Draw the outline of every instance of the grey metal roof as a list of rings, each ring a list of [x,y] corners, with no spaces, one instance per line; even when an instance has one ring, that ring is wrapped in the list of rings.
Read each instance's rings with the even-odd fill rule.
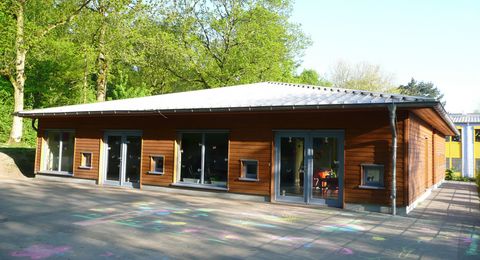
[[[452,131],[457,133],[456,128],[440,102],[432,98],[392,94],[337,88],[273,82],[257,83],[210,89],[166,94],[144,97],[76,105],[64,106],[15,112],[17,116],[34,118],[54,116],[111,115],[181,113],[182,112],[214,112],[292,110],[309,109],[354,108],[365,107],[385,107],[385,105],[395,103],[397,107],[412,108],[428,107],[434,109],[447,124]]]
[[[469,114],[449,114],[449,115],[454,123],[480,123],[480,114],[478,113],[471,113]]]
[[[101,114],[159,113],[180,112],[226,111],[247,110],[270,110],[286,108],[312,108],[341,106],[342,107],[365,105],[373,106],[393,103],[402,104],[436,103],[435,99],[429,98],[371,92],[365,91],[294,84],[266,82],[251,84],[183,92],[111,101],[48,108],[23,111],[16,113],[20,116],[31,117],[62,115]]]

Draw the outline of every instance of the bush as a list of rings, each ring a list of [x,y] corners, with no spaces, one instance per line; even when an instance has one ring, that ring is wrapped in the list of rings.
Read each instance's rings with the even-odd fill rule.
[[[461,173],[455,172],[454,169],[446,169],[445,180],[461,181],[468,182],[472,182],[476,181],[478,185],[479,183],[479,175],[477,172],[477,176],[476,178],[466,177],[462,176]]]
[[[453,178],[453,170],[451,169],[446,169],[445,180],[452,180]]]
[[[477,171],[475,181],[480,192],[480,171]]]

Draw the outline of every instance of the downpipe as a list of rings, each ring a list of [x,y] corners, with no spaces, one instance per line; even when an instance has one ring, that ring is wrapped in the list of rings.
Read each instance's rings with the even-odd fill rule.
[[[390,198],[391,198],[392,211],[392,215],[396,216],[396,173],[397,151],[397,140],[396,117],[396,107],[395,103],[392,102],[392,104],[388,105],[389,114],[391,131],[392,137],[392,147],[391,158],[392,166],[391,164],[392,179],[391,186],[392,184],[391,190],[391,194]]]

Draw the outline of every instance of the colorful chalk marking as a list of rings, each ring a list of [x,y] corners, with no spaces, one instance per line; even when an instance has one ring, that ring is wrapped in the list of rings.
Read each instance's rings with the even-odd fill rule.
[[[107,251],[107,252],[104,253],[99,255],[100,256],[106,257],[110,257],[114,255],[112,252]]]
[[[352,249],[347,248],[343,247],[341,248],[338,250],[337,249],[337,254],[344,255],[352,255],[354,254]]]
[[[466,255],[470,256],[474,256],[478,255],[478,251],[477,253],[478,247],[478,240],[479,240],[477,235],[472,235],[471,242],[466,252]]]
[[[91,208],[93,209],[89,209],[89,211],[99,212],[104,213],[112,213],[116,211],[116,209],[114,208]]]
[[[242,226],[249,226],[260,227],[273,228],[277,228],[277,226],[269,224],[259,223],[251,221],[235,220],[234,220],[230,223],[238,224]]]
[[[196,209],[197,211],[206,212],[211,212],[215,211],[215,209],[207,208],[200,208]]]
[[[346,224],[344,225],[326,225],[321,227],[321,229],[323,229],[327,231],[336,232],[357,232],[366,230],[364,228],[357,225],[351,224]]]
[[[19,251],[15,251],[10,253],[10,256],[15,257],[30,257],[30,259],[43,259],[56,255],[60,255],[65,253],[71,250],[71,246],[56,246],[44,244],[36,244],[38,245],[33,245],[29,247]]]

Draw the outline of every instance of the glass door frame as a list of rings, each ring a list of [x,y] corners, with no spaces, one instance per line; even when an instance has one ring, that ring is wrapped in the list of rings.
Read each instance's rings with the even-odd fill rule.
[[[109,130],[105,131],[103,141],[104,146],[103,153],[103,183],[107,185],[117,186],[121,186],[139,188],[141,173],[142,157],[140,160],[140,165],[139,182],[138,184],[126,181],[126,177],[127,151],[128,147],[127,142],[127,137],[132,136],[140,137],[140,141],[142,142],[142,131],[132,130]],[[108,136],[117,136],[121,137],[120,152],[120,158],[119,181],[113,181],[107,179],[108,164],[108,152],[109,154],[108,145]],[[141,144],[141,152],[143,148]]]
[[[307,204],[329,205],[335,207],[343,207],[344,185],[344,130],[277,130],[275,134],[274,150],[275,154],[274,167],[274,187],[274,200],[277,201]],[[312,197],[313,183],[313,139],[329,137],[337,138],[337,156],[339,163],[338,171],[337,175],[338,179],[338,198],[334,200],[315,198]],[[304,138],[304,160],[303,197],[287,196],[280,196],[280,178],[281,170],[280,166],[281,162],[281,139],[286,137],[295,137]]]

